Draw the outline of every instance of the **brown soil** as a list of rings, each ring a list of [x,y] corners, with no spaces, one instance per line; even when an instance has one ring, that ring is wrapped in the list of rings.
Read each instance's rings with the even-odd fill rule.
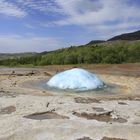
[[[122,75],[131,76],[140,77],[140,64],[84,64],[80,65],[56,65],[43,67],[46,69],[52,72],[52,71],[54,72],[58,72],[68,69],[76,67],[87,69],[92,71],[96,73],[110,74],[117,75]]]

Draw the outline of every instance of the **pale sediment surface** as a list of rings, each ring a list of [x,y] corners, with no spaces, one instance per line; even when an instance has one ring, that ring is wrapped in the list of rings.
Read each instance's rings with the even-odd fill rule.
[[[33,81],[39,81],[43,79],[47,80],[54,72],[45,69],[33,69],[33,71],[28,69],[21,69],[23,70],[16,69],[14,74],[9,76],[9,73],[6,74],[7,71],[0,71],[2,74],[0,77],[0,140],[67,140],[112,140],[110,139],[119,140],[139,140],[140,136],[140,94],[139,89],[140,81],[140,77],[138,76],[111,75],[108,73],[104,73],[98,75],[105,83],[116,84],[121,87],[120,89],[121,93],[114,95],[104,96],[106,95],[65,94],[53,94],[53,91],[49,91],[42,89],[32,87]]]

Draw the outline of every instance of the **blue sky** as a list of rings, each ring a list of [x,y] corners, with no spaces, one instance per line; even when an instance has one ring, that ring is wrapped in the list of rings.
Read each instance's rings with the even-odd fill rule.
[[[68,47],[74,45],[85,44],[92,40],[101,39],[107,39],[111,37],[122,33],[135,31],[140,29],[140,0],[0,0],[0,53],[26,52],[38,52],[54,50],[60,48]]]

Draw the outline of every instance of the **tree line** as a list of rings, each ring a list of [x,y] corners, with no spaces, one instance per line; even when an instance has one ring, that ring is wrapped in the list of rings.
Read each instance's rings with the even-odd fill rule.
[[[79,47],[72,46],[68,48],[56,50],[57,51],[42,53],[44,54],[38,54],[34,56],[17,58],[18,59],[10,59],[0,60],[0,65],[9,66],[29,65],[37,66],[46,65],[52,65],[56,64],[60,65],[69,64],[92,64],[105,63],[112,64],[131,63],[140,62],[140,41],[136,41],[136,42],[129,43],[125,42],[122,43],[122,42],[110,44],[106,43],[100,44],[96,44],[77,46]]]

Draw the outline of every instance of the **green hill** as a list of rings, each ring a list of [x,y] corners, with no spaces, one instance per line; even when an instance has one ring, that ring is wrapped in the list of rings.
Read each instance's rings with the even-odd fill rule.
[[[69,48],[61,49],[51,52],[47,52],[28,57],[22,57],[15,59],[2,60],[0,61],[0,65],[12,66],[25,65],[32,65],[36,66],[41,65],[47,65],[62,64],[60,65],[67,64],[88,64],[107,63],[111,63],[109,64],[118,63],[116,64],[125,63],[131,63],[140,62],[140,40],[136,40],[138,41],[110,41],[98,44],[89,45],[75,46]]]
[[[121,40],[126,40],[131,41],[136,40],[140,40],[140,30],[135,32],[130,33],[126,33],[121,35],[116,36],[108,40],[108,41]]]
[[[85,45],[90,45],[97,44],[105,42],[105,40],[93,40],[91,41],[87,44]]]
[[[0,65],[9,66],[32,65],[30,66],[49,65],[62,64],[60,65],[67,64],[89,64],[108,63],[113,64],[113,63],[117,64],[126,63],[135,63],[140,62],[140,40],[135,40],[136,38],[133,40],[117,40],[111,39],[108,41],[104,41],[100,40],[92,41],[89,43],[85,45],[78,46],[74,46],[67,48],[59,49],[55,51],[48,52],[44,52],[30,55],[20,55],[19,57],[15,57],[17,55],[13,55],[14,59],[11,59],[9,56],[8,59],[0,60]],[[127,35],[130,36],[130,34]]]
[[[22,57],[27,57],[36,55],[38,53],[32,52],[28,52],[30,53],[27,52],[25,53],[0,53],[0,60],[7,59],[14,59]]]

